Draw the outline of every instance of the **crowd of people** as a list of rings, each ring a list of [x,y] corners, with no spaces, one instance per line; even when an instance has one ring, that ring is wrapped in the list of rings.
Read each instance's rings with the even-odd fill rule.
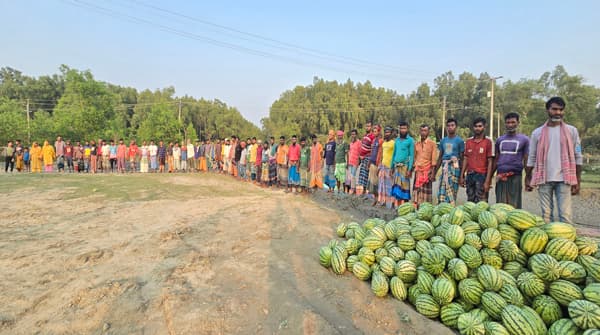
[[[324,189],[328,192],[369,197],[373,200],[373,204],[393,208],[407,202],[417,204],[433,201],[433,182],[441,170],[436,201],[455,204],[460,186],[465,187],[468,201],[487,201],[494,178],[496,200],[521,209],[523,184],[528,192],[537,186],[543,218],[547,221],[553,221],[554,196],[556,196],[559,220],[572,223],[571,196],[579,193],[582,158],[582,150],[577,129],[563,121],[565,101],[558,96],[546,101],[548,120],[533,132],[530,138],[518,132],[519,116],[516,112],[505,115],[505,134],[492,143],[491,139],[485,136],[486,120],[480,116],[472,122],[472,137],[465,141],[457,135],[457,120],[451,117],[446,123],[447,134],[438,144],[430,138],[430,127],[425,124],[420,125],[418,138],[409,136],[409,123],[402,121],[395,127],[367,123],[363,130],[352,129],[348,135],[342,130],[330,130],[323,145],[315,134],[309,138],[292,136],[289,141],[282,135],[277,142],[273,136],[264,141],[254,138],[241,139],[237,137],[191,142],[143,142],[140,146],[132,139],[127,146],[124,140],[73,142],[58,137],[53,146],[45,141],[42,147],[34,141],[30,148],[24,147],[21,141],[9,142],[5,153],[5,171],[33,172],[109,173],[142,172],[213,172],[225,174],[266,187],[278,187],[294,193],[307,193],[316,189]]]

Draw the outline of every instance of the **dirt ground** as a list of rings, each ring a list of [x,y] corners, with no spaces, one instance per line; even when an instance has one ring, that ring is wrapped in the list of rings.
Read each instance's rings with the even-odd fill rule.
[[[339,222],[357,219],[357,215],[369,215],[355,209],[331,208],[332,198],[307,197],[263,189],[219,175],[90,175],[4,176],[0,177],[0,237],[0,334],[378,334],[453,334],[449,329],[420,315],[409,305],[390,298],[377,298],[370,292],[370,286],[349,274],[338,277],[318,264],[318,249],[334,236],[333,229]]]

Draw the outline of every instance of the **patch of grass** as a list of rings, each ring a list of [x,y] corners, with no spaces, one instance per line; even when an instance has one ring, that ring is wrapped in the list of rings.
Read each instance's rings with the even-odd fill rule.
[[[580,185],[584,188],[600,188],[600,173],[594,173],[587,171],[583,171],[581,177],[582,185]]]

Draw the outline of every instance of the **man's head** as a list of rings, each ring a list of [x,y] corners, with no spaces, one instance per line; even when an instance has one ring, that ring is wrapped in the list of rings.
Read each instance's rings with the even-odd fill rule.
[[[422,124],[420,127],[420,135],[421,139],[426,139],[429,135],[430,130],[429,125],[425,124]]]
[[[384,138],[386,141],[391,139],[392,133],[392,127],[386,126],[384,130]]]
[[[160,142],[159,140],[159,146],[161,146],[161,148],[164,144],[165,143],[161,140]]]
[[[343,130],[338,130],[336,134],[337,139],[340,143],[342,142],[344,137],[344,133]]]
[[[306,144],[306,137],[301,137],[300,140],[300,144],[303,148]]]
[[[516,112],[511,112],[506,115],[504,119],[505,121],[505,129],[507,133],[512,134],[516,133],[519,123],[519,114],[515,113]]]
[[[446,123],[446,128],[448,135],[453,135],[456,133],[457,125],[457,120],[454,118],[449,118]]]
[[[399,134],[400,138],[406,138],[408,135],[408,128],[409,126],[407,122],[405,121],[400,121],[398,126]]]
[[[486,120],[482,117],[478,117],[474,119],[472,123],[472,127],[473,131],[476,136],[481,136],[484,132],[486,124]]]
[[[365,125],[365,127],[366,133],[370,133],[372,129],[372,124],[371,122],[367,122]]]
[[[269,139],[269,141],[272,145],[275,141],[275,140],[274,136],[271,136]]]
[[[119,144],[122,144],[120,145],[124,144],[124,140],[123,139],[119,139]]]
[[[372,128],[372,132],[377,138],[381,132],[381,125],[378,124],[378,125],[373,126]]]
[[[314,134],[312,136],[311,134],[311,139],[314,145],[315,144],[317,143],[317,136],[318,135]]]
[[[57,138],[57,142],[58,140],[60,142],[62,139],[61,135],[60,137],[59,135]]]
[[[280,143],[281,145],[285,144],[285,136],[280,136]]]
[[[297,137],[296,135],[292,135],[291,140],[292,145],[295,145],[297,141]]]
[[[358,134],[356,129],[352,129],[350,135],[351,140],[353,143],[356,139],[357,137],[357,133]]]
[[[256,144],[257,142],[257,141],[256,137],[252,137],[251,142],[252,140],[252,144]]]
[[[565,100],[560,97],[551,97],[546,103],[546,108],[550,121],[557,123],[562,121],[564,117],[564,109],[566,106]]]

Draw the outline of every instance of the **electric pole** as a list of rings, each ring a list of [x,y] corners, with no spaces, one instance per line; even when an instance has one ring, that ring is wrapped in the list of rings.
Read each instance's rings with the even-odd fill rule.
[[[495,81],[498,79],[504,78],[501,76],[496,77],[490,78],[491,82],[491,94],[490,115],[490,139],[493,139],[494,121],[494,89]]]
[[[445,128],[446,122],[445,124],[446,116],[446,96],[443,96],[442,111],[442,139],[444,136],[445,132]]]
[[[31,138],[30,129],[30,114],[29,103],[29,99],[27,99],[26,110],[27,116],[27,120],[28,138],[28,145],[32,144],[31,143],[31,141],[30,136]]]

